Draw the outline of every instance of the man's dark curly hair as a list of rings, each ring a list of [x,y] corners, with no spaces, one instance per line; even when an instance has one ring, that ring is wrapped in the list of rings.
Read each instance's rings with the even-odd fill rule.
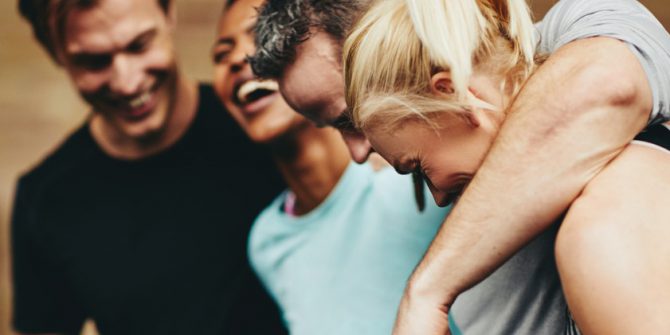
[[[18,4],[19,12],[31,25],[34,35],[37,40],[47,51],[52,58],[57,62],[59,62],[57,49],[62,42],[64,22],[70,10],[74,8],[89,8],[98,4],[99,0],[19,0]],[[172,0],[158,0],[160,6],[166,14]]]
[[[315,32],[325,32],[332,36],[338,43],[342,44],[354,22],[371,1],[367,0],[270,0],[259,10],[259,14],[255,29],[256,53],[249,58],[253,71],[256,75],[263,78],[278,78],[283,72],[284,68],[294,60],[297,47]]]

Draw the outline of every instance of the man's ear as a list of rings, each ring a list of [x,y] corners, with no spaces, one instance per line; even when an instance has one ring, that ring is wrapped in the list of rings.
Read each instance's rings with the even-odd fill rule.
[[[454,88],[451,79],[449,71],[441,71],[434,74],[431,78],[431,90],[435,95],[444,94],[454,94]]]

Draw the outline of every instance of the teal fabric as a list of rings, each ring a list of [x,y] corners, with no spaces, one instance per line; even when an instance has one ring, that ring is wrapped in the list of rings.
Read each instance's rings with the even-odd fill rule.
[[[389,167],[375,173],[368,164],[360,165],[351,163],[334,190],[318,208],[301,217],[290,217],[281,210],[286,193],[279,196],[256,220],[250,236],[249,252],[252,265],[283,311],[284,319],[292,335],[345,335],[390,334],[406,281],[429,245],[449,210],[436,207],[430,198],[423,214],[417,211],[410,176],[401,176]],[[453,324],[454,334],[460,333]]]

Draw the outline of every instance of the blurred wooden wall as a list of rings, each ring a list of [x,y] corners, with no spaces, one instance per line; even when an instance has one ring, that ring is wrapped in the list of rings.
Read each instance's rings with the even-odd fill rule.
[[[27,24],[20,19],[16,10],[16,0],[0,1],[0,169],[0,335],[10,334],[10,301],[8,224],[16,178],[39,160],[59,143],[68,133],[82,122],[86,114],[86,107],[81,103],[64,73],[57,69],[33,40]],[[223,0],[177,0],[179,21],[176,38],[182,66],[186,73],[199,80],[209,80],[211,73],[209,53],[214,34],[215,25]],[[670,21],[670,4],[665,0],[642,0],[667,26]],[[537,18],[541,18],[554,1],[550,0],[536,0],[531,2]]]

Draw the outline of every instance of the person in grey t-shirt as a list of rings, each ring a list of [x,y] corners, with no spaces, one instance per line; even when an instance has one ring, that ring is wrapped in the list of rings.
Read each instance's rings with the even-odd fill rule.
[[[566,307],[562,294],[553,253],[557,227],[555,226],[519,251],[499,269],[476,286],[460,295],[450,310],[456,322],[465,334],[561,334],[576,331]],[[536,25],[539,36],[539,53],[551,54],[570,41],[597,36],[605,36],[624,41],[639,60],[647,75],[653,94],[653,109],[649,120],[650,124],[662,122],[670,117],[670,40],[666,31],[658,21],[646,8],[636,1],[628,0],[562,0],[551,9],[540,23]]]
[[[479,167],[473,160],[478,145],[487,146],[486,133],[497,131],[500,114],[516,117],[504,111],[508,102],[514,99],[514,88],[524,83],[528,71],[532,73],[535,45],[526,34],[533,31],[530,22],[519,29],[519,17],[497,17],[522,12],[523,8],[504,7],[518,5],[523,1],[510,1],[476,7],[453,3],[388,1],[376,4],[353,29],[343,48],[347,105],[351,108],[354,121],[381,154],[401,172],[420,171],[427,177],[436,201],[443,204],[457,185],[455,176],[472,175]],[[646,151],[647,160],[629,153],[645,151],[638,147],[629,149],[601,171],[595,171],[583,194],[573,194],[569,201],[577,200],[562,221],[557,248],[558,263],[576,317],[592,333],[610,333],[612,327],[642,328],[637,321],[646,317],[657,320],[669,306],[663,296],[646,300],[658,311],[643,313],[626,308],[626,303],[638,302],[650,292],[668,293],[669,285],[644,275],[630,279],[629,270],[646,275],[657,270],[660,278],[670,274],[666,267],[659,267],[670,250],[652,250],[664,246],[661,236],[670,237],[670,223],[664,217],[666,210],[654,204],[656,199],[668,199],[669,190],[653,183],[670,183],[666,172],[649,162],[669,163],[666,151]],[[553,251],[555,228],[536,239],[472,291],[459,296],[454,305],[439,296],[453,294],[439,284],[472,271],[471,266],[448,267],[450,254],[471,257],[474,245],[450,244],[446,234],[437,236],[436,249],[452,248],[447,254],[429,253],[425,260],[439,265],[429,268],[418,288],[407,288],[416,293],[401,306],[395,334],[442,334],[446,329],[446,312],[451,306],[457,325],[467,334],[555,334],[575,332],[562,300]],[[442,230],[462,236],[474,233],[476,243],[490,250],[483,257],[505,259],[506,250],[498,250],[496,244],[512,235],[530,235],[542,222],[512,229],[505,225],[488,230],[465,226],[454,231],[448,220]],[[652,79],[638,75],[629,86],[642,89],[630,97],[625,89],[619,92],[622,101],[611,112],[620,114],[654,110],[655,117],[664,111],[652,106]],[[640,74],[643,70],[645,49],[629,51],[630,44],[602,38],[624,50],[623,59]],[[596,17],[586,2],[562,2],[573,11],[587,10],[587,20]],[[569,175],[548,176],[550,190],[558,189]],[[602,295],[609,290],[625,297],[619,304],[607,303]],[[470,128],[448,118],[455,113],[470,121]],[[544,153],[547,161],[553,160],[544,145],[530,150]],[[584,138],[593,136],[598,127],[582,128]],[[511,180],[520,180],[525,176],[515,171],[507,171]],[[496,195],[501,198],[516,194],[511,190],[501,189]],[[654,325],[645,328],[655,334],[666,325]],[[434,127],[430,128],[415,119],[428,119]],[[622,241],[633,243],[644,241],[647,245],[625,245]],[[639,7],[633,1],[625,14]],[[571,142],[577,145],[583,139],[573,138]],[[668,61],[662,52],[659,61]],[[604,117],[591,122],[607,122]],[[568,22],[568,30],[577,25]],[[571,105],[563,106],[568,114]],[[621,190],[630,190],[630,197]]]

